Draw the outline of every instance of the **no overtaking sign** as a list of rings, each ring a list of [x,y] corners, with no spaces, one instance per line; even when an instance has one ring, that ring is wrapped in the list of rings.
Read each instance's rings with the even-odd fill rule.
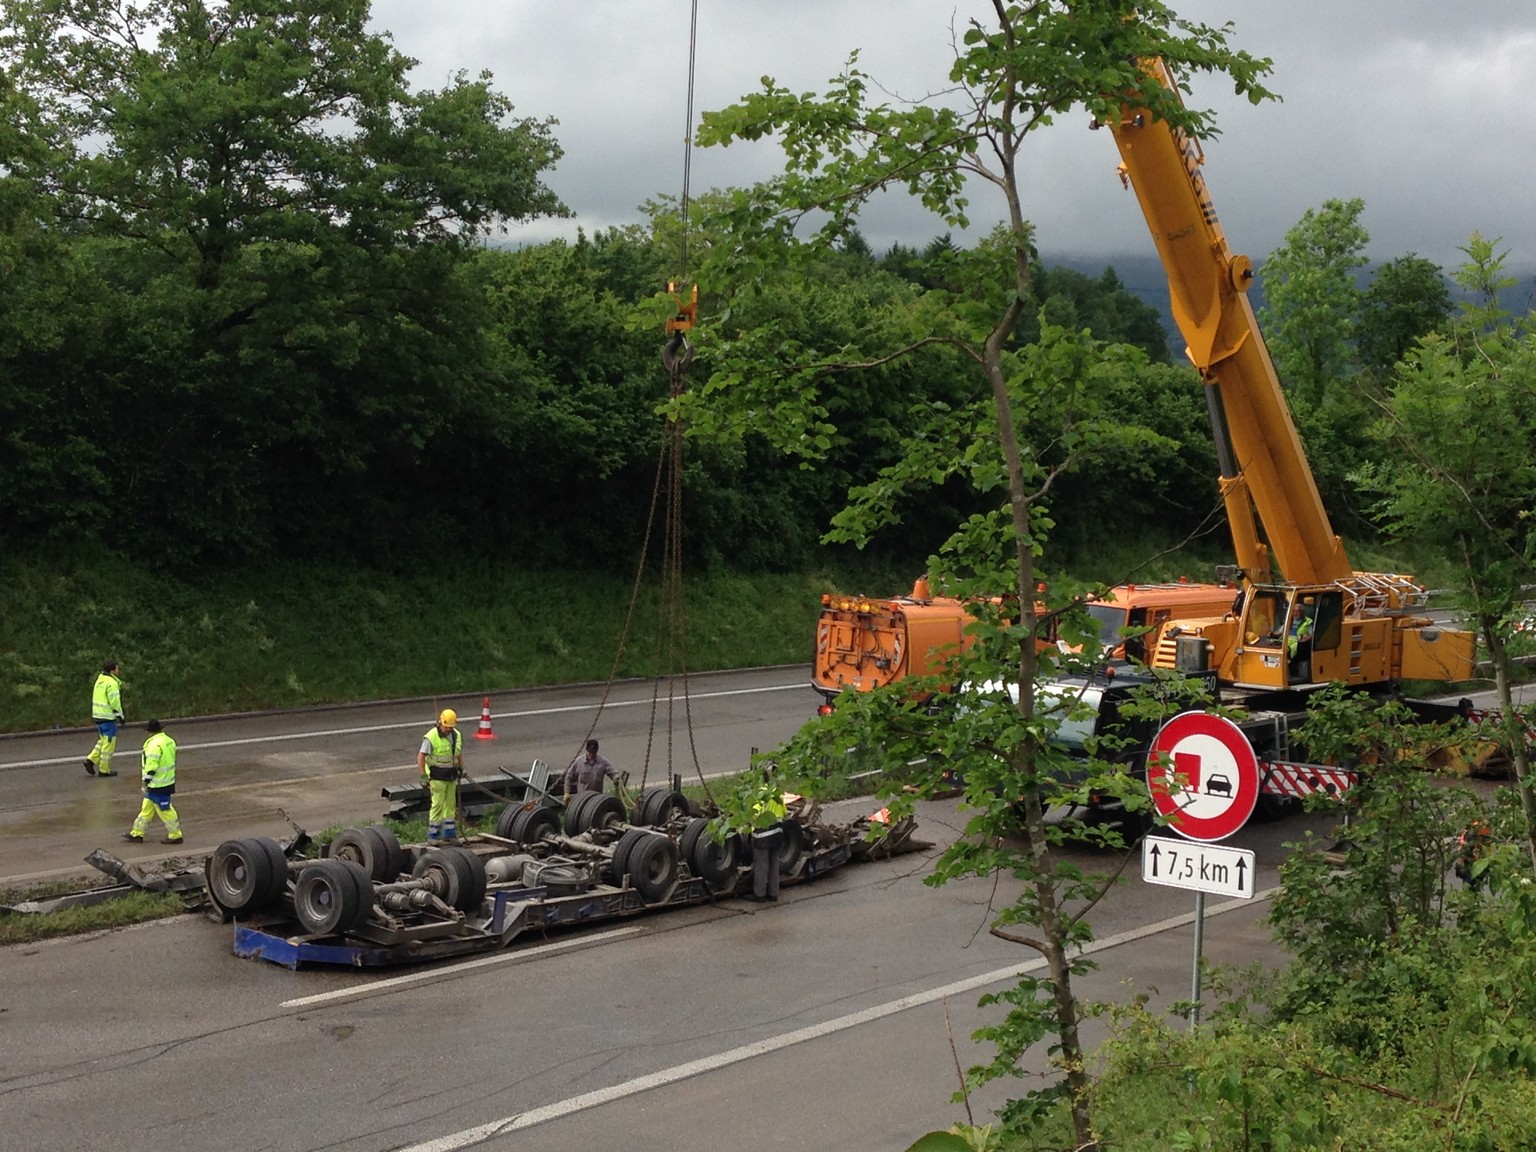
[[[1173,718],[1158,732],[1147,759],[1147,779],[1154,806],[1176,832],[1193,841],[1214,842],[1227,838],[1243,827],[1255,809],[1260,787],[1260,774],[1256,755],[1243,732],[1230,720],[1202,712],[1185,712]]]

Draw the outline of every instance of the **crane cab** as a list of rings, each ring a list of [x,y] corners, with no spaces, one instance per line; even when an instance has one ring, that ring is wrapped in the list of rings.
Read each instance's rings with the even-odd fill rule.
[[[1361,620],[1349,621],[1353,627],[1345,629],[1343,589],[1299,586],[1255,586],[1246,595],[1241,616],[1240,642],[1233,650],[1232,681],[1239,687],[1286,689],[1324,684],[1335,680],[1365,682],[1364,668],[1351,676],[1346,652],[1346,633],[1359,640],[1353,629],[1372,622]],[[1384,657],[1387,620],[1383,620],[1376,647]],[[1370,679],[1385,678],[1385,663],[1372,671]]]

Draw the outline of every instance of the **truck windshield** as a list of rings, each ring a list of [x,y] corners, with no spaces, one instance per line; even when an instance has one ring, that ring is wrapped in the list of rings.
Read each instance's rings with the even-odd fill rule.
[[[1088,738],[1094,736],[1103,689],[1095,687],[1079,688],[1067,685],[1042,686],[1039,700],[1040,710],[1058,719],[1059,723],[1051,742],[1069,751],[1085,753]],[[1078,709],[1079,698],[1087,710],[1079,719],[1071,715]]]
[[[1128,614],[1127,609],[1113,604],[1091,603],[1087,606],[1090,615],[1098,624],[1101,645],[1107,649],[1116,649],[1126,641],[1123,631],[1127,626]]]

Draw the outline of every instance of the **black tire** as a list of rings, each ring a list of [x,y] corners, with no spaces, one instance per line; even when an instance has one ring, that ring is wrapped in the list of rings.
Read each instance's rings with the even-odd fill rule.
[[[252,914],[266,910],[281,895],[286,878],[286,863],[279,870],[274,869],[272,857],[266,845],[276,843],[260,837],[227,841],[219,846],[205,864],[205,881],[210,897],[218,907],[236,916]],[[279,860],[283,857],[279,847],[277,853]]]
[[[513,831],[515,823],[526,811],[523,804],[513,803],[505,806],[498,816],[496,827],[496,835],[508,839],[518,839]]]
[[[1292,797],[1261,793],[1257,798],[1251,821],[1258,822],[1272,822],[1280,820],[1301,809],[1301,801]]]
[[[622,886],[623,880],[628,870],[628,858],[636,843],[650,835],[645,829],[631,828],[624,833],[616,843],[606,869],[606,874],[609,883],[615,886]]]
[[[366,870],[373,882],[390,883],[397,880],[405,865],[404,852],[392,831],[371,826],[344,830],[331,844],[330,858],[350,860],[359,864]]]
[[[265,853],[269,866],[268,870],[270,886],[268,893],[264,898],[264,906],[269,907],[277,903],[285,892],[289,877],[289,861],[281,844],[270,837],[252,837],[252,842]]]
[[[554,810],[546,807],[538,806],[517,812],[517,817],[512,821],[508,837],[526,848],[538,845],[547,835],[559,834],[561,826],[560,814]]]
[[[659,789],[649,798],[645,807],[641,823],[657,826],[665,826],[678,819],[686,819],[690,813],[687,798],[680,792],[667,789]]]
[[[648,904],[665,900],[675,887],[678,877],[679,865],[677,844],[667,836],[660,834],[646,834],[632,846],[626,860],[626,866],[633,888]]]
[[[633,807],[630,812],[630,822],[636,824],[650,823],[646,815],[654,796],[665,792],[666,788],[658,786],[652,786],[643,789],[636,795]]]
[[[576,793],[566,805],[564,824],[566,834],[573,836],[578,835],[586,829],[586,825],[582,822],[586,807],[596,797],[601,797],[602,793],[594,791],[581,791]]]
[[[354,862],[342,859],[330,859],[310,864],[302,870],[295,885],[294,898],[295,912],[300,924],[313,936],[328,936],[347,931],[361,921],[372,905],[363,902],[359,881],[364,874],[362,867]]]
[[[412,878],[425,881],[432,892],[451,907],[457,908],[461,898],[465,866],[451,848],[432,848],[421,854],[417,859],[412,870]]]
[[[689,821],[679,841],[680,854],[694,875],[704,880],[711,889],[717,888],[733,877],[737,870],[736,837],[730,836],[718,843],[709,832],[711,821],[707,818],[699,817]]]
[[[625,822],[627,814],[623,802],[618,796],[611,794],[594,794],[597,799],[590,800],[581,812],[582,831],[601,831],[613,825]]]
[[[473,850],[460,846],[451,846],[445,850],[458,854],[461,859],[459,900],[453,906],[461,911],[470,912],[477,911],[484,899],[488,884],[488,880],[484,861]]]
[[[386,862],[386,875],[381,882],[394,883],[404,874],[408,873],[410,860],[407,852],[392,829],[386,826],[372,826],[371,830],[383,844]]]
[[[357,918],[349,928],[365,922],[371,915],[375,902],[374,880],[370,873],[362,866],[349,861],[338,861],[351,877],[357,890],[359,909]]]
[[[788,818],[780,822],[779,826],[783,834],[778,849],[780,876],[787,876],[799,865],[806,846],[806,836],[803,826],[795,818]]]

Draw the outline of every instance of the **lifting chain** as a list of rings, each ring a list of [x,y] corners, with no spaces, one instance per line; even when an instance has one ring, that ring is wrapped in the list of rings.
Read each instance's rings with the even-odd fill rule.
[[[691,703],[687,686],[686,625],[682,571],[682,519],[683,427],[681,419],[670,417],[662,440],[645,532],[630,599],[613,664],[604,693],[583,743],[595,732],[620,667],[633,622],[653,532],[660,507],[663,475],[667,481],[657,660],[645,754],[640,777],[640,790],[644,789],[650,770],[664,679],[667,684],[667,776],[669,787],[674,776],[672,761],[673,709],[678,695],[673,689],[680,680],[685,723],[694,771],[707,797],[710,791],[700,765],[691,720]],[[687,123],[680,216],[681,228],[680,261],[683,277],[666,284],[675,306],[665,325],[666,339],[660,356],[668,375],[670,398],[680,397],[695,353],[686,335],[697,323],[698,287],[686,279],[690,173],[697,30],[698,0],[693,0],[689,43]]]

